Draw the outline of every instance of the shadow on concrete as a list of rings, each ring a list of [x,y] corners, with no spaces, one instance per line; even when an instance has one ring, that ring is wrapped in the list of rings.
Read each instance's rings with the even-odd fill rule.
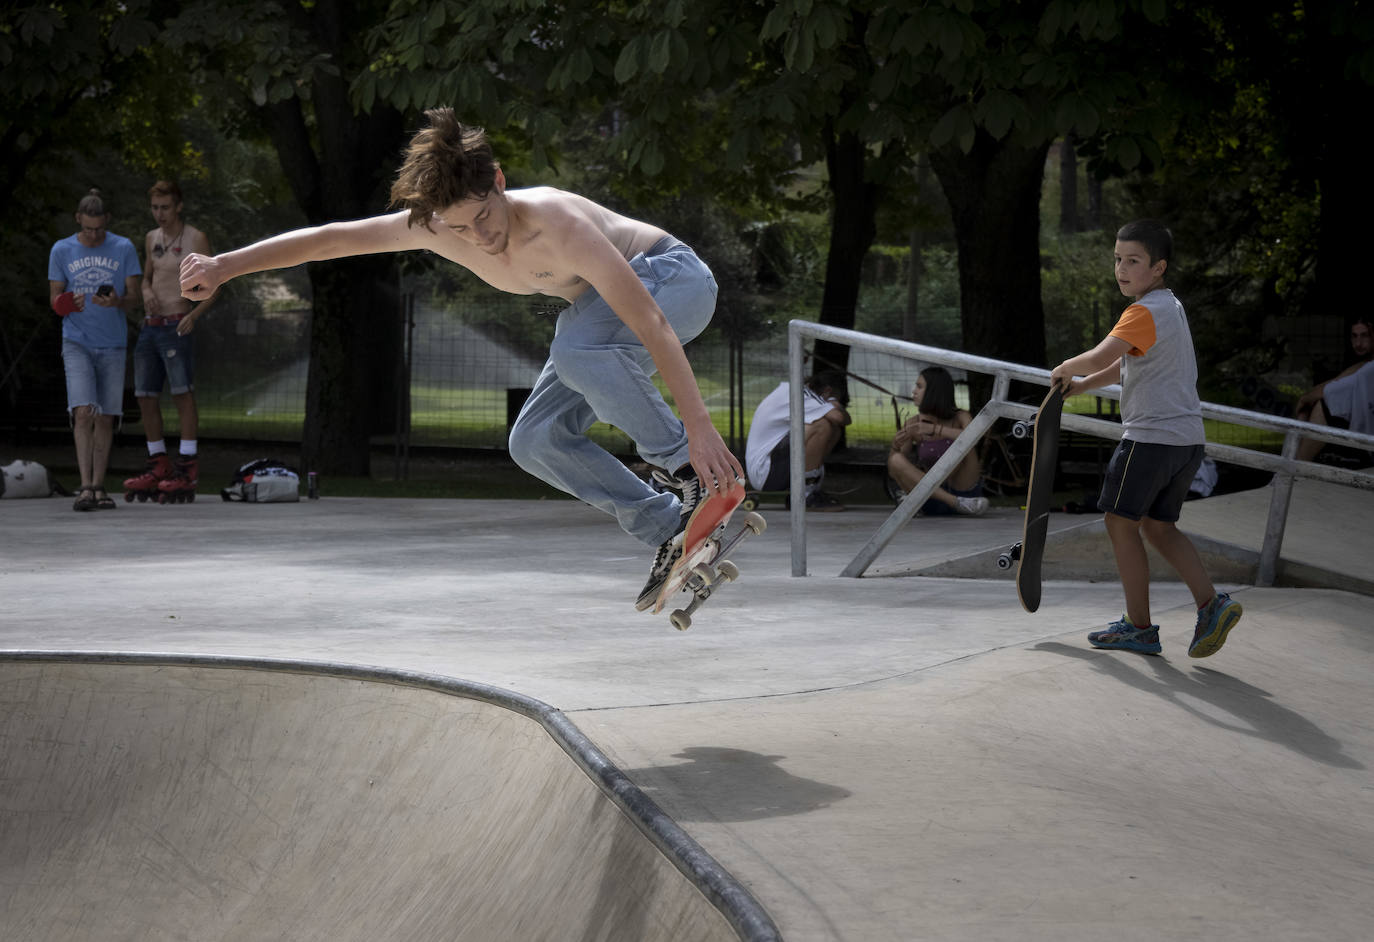
[[[1269,692],[1218,670],[1198,666],[1191,671],[1183,671],[1166,659],[1150,655],[1133,655],[1129,652],[1104,653],[1055,642],[1044,642],[1034,646],[1033,650],[1074,658],[1117,680],[1167,701],[1203,722],[1243,735],[1261,738],[1319,762],[1340,768],[1365,769],[1364,765],[1344,754],[1344,745],[1297,712],[1276,702]],[[1153,677],[1138,668],[1143,663],[1153,672]]]
[[[687,748],[673,756],[685,760],[680,764],[627,770],[626,774],[652,796],[656,787],[669,793],[692,796],[711,808],[709,815],[695,815],[690,809],[676,813],[676,820],[750,821],[804,814],[846,799],[852,794],[846,789],[791,774],[779,764],[786,756],[764,754],[738,749],[701,746]]]

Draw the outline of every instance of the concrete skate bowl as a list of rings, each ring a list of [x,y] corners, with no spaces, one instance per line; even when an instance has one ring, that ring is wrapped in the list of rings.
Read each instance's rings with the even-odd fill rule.
[[[553,708],[505,691],[435,676],[322,664],[229,658],[12,652],[0,654],[0,937],[16,940],[468,940],[776,940],[777,930],[758,904]]]

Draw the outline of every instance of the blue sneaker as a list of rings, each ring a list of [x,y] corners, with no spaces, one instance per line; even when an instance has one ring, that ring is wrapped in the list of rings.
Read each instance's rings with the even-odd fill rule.
[[[1231,599],[1228,594],[1220,593],[1199,609],[1195,633],[1188,651],[1190,657],[1198,658],[1207,657],[1221,649],[1229,632],[1239,620],[1243,612],[1241,604]]]
[[[1095,647],[1107,649],[1121,649],[1150,654],[1160,654],[1162,650],[1158,635],[1159,625],[1153,625],[1143,628],[1135,626],[1124,614],[1121,619],[1113,623],[1103,630],[1089,633],[1087,637],[1090,644]]]

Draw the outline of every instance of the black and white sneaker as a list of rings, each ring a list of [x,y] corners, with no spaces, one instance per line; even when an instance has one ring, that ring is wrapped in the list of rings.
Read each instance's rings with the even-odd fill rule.
[[[675,475],[656,468],[652,473],[654,480],[664,487],[677,492],[681,501],[680,515],[684,520],[689,517],[702,500],[702,488],[698,476],[691,465],[684,465]]]
[[[663,489],[678,492],[681,502],[681,507],[678,527],[673,536],[658,547],[648,579],[636,602],[636,609],[642,611],[653,605],[664,582],[682,552],[682,536],[691,515],[701,501],[701,486],[697,475],[690,465],[684,465],[675,475],[657,468],[652,473],[652,477]]]
[[[685,526],[672,537],[660,545],[654,558],[649,577],[636,602],[636,610],[643,611],[653,606],[661,589],[673,566],[682,554],[682,538]]]

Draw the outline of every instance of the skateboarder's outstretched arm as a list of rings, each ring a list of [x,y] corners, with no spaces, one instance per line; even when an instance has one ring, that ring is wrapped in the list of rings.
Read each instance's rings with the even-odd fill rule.
[[[426,248],[435,235],[422,227],[414,228],[407,226],[408,211],[404,211],[345,222],[337,222],[285,232],[241,248],[214,256],[192,253],[181,262],[180,277],[183,296],[191,300],[206,300],[220,286],[236,277],[253,273],[296,266],[307,262]]]

